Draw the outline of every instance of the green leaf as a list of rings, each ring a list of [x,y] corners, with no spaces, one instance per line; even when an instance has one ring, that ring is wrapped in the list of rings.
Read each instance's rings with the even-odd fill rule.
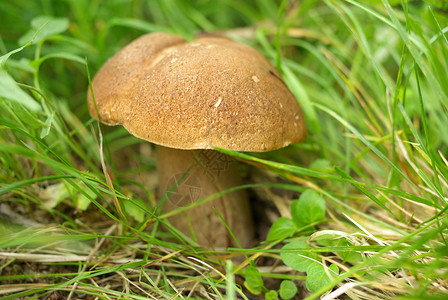
[[[32,111],[39,111],[41,108],[39,104],[28,94],[22,90],[14,79],[4,70],[0,68],[0,97],[19,103],[23,105],[28,109]]]
[[[36,68],[40,66],[43,62],[51,58],[59,58],[64,59],[75,62],[85,65],[85,59],[79,56],[69,53],[60,52],[56,53],[53,53],[40,58],[36,60],[31,61],[29,64],[31,67]]]
[[[18,70],[30,73],[31,74],[35,72],[35,67],[34,69],[31,65],[30,67],[30,59],[22,57],[17,60],[13,59],[8,60],[8,67],[15,68],[13,69]],[[4,56],[0,57],[0,65],[1,63],[2,58],[5,58],[6,54]]]
[[[309,168],[317,171],[326,172],[330,172],[333,170],[333,166],[331,164],[329,160],[323,158],[319,158],[310,163]]]
[[[120,18],[116,17],[118,18],[111,18],[107,25],[111,27],[114,26],[121,26],[140,30],[145,32],[149,32],[166,31],[166,29],[157,25],[150,23],[146,21],[133,18]]]
[[[278,295],[277,291],[273,290],[268,291],[265,295],[265,299],[268,300],[274,300],[278,299]]]
[[[123,201],[123,205],[126,212],[129,215],[137,221],[142,223],[145,219],[145,211],[144,207],[148,206],[147,205],[144,201],[138,198],[134,199],[131,200],[133,201]]]
[[[297,292],[298,290],[297,286],[291,281],[289,280],[283,280],[281,283],[279,291],[281,299],[287,300],[293,298]]]
[[[263,291],[264,285],[261,275],[259,271],[256,267],[252,265],[248,265],[246,268],[244,285],[251,293],[255,295],[259,295]]]
[[[283,252],[281,252],[281,258],[284,263],[295,270],[302,272],[306,272],[309,265],[314,262],[312,259],[317,259],[317,253],[308,253],[304,251],[299,251],[302,250],[311,249],[311,246],[301,240],[295,241],[287,244],[282,248]],[[293,250],[295,251],[288,252],[285,250]]]
[[[85,211],[92,202],[90,199],[96,199],[97,197],[96,193],[87,187],[83,182],[79,182],[78,185],[85,191],[87,195],[81,193],[77,193],[74,197],[76,208],[79,210]],[[79,186],[77,189],[79,190]]]
[[[48,134],[49,134],[54,117],[55,113],[54,112],[54,110],[48,117],[42,130],[40,136],[41,139],[45,138]]]
[[[31,133],[33,131],[30,129],[35,129],[40,128],[44,126],[44,122],[39,119],[39,115],[32,112],[25,106],[19,103],[12,101],[4,100],[0,102],[0,109],[3,113],[2,117],[10,118],[11,117],[17,120],[15,120],[14,124],[17,125],[17,121],[21,121],[18,123],[22,123],[20,127],[22,127],[26,126],[27,132]]]
[[[333,234],[325,234],[313,239],[316,242],[321,245],[326,246],[345,247],[349,248],[354,245],[348,240],[344,237],[339,235]],[[359,252],[347,250],[348,251],[337,251],[337,254],[346,262],[354,263],[362,261],[362,256]]]
[[[329,266],[326,271],[325,268],[322,264],[316,262],[312,262],[314,263],[310,264],[307,270],[306,288],[311,292],[315,292],[332,281],[339,273],[339,268],[333,264]]]
[[[266,240],[268,241],[272,241],[279,240],[289,237],[291,237],[296,231],[298,229],[295,224],[291,219],[280,217],[273,223],[268,233]]]
[[[49,16],[38,16],[31,21],[31,29],[26,33],[19,39],[19,44],[23,45],[27,43],[32,40],[34,35],[35,35],[33,42],[33,44],[52,36],[59,34],[67,30],[69,26],[69,22],[68,18],[56,18]],[[40,31],[37,33],[36,35],[36,31]]]
[[[291,212],[292,218],[295,223],[298,227],[302,227],[311,224],[325,220],[325,201],[316,191],[309,189],[302,194],[299,199],[292,202],[291,207]]]
[[[0,67],[2,67],[3,68],[6,62],[9,58],[10,56],[23,50],[23,49],[31,44],[31,42],[23,46],[13,50],[1,56],[0,57]]]
[[[54,208],[61,202],[68,197],[69,197],[71,191],[71,187],[65,182],[58,182],[60,183],[53,184],[46,187],[46,188],[39,191],[39,197],[43,202],[44,206],[48,208]]]
[[[44,189],[39,191],[39,197],[43,202],[44,205],[49,208],[54,208],[60,203],[66,199],[71,197],[77,209],[82,210],[86,210],[91,202],[89,198],[94,199],[98,196],[90,189],[80,180],[74,180],[71,185],[67,182],[61,182],[54,184],[50,185]],[[86,192],[87,196],[79,192],[80,188],[81,189]]]

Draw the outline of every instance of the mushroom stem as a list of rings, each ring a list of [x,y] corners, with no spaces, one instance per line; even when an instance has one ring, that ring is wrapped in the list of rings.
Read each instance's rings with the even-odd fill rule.
[[[167,212],[192,203],[212,194],[240,185],[241,179],[238,169],[237,161],[229,156],[213,150],[180,150],[156,145],[159,183],[158,198],[162,199],[167,193],[170,193],[163,206],[163,210]],[[239,190],[224,195],[211,201],[203,203],[169,219],[172,225],[189,236],[195,238],[199,245],[215,248],[234,246],[236,245],[225,225],[219,216],[220,215],[243,247],[249,246],[253,242],[254,234],[253,222],[250,212],[246,190]]]

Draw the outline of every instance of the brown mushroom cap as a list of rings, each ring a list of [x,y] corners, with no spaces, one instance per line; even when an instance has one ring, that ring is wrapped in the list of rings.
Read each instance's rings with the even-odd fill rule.
[[[167,147],[182,149],[205,149],[217,147],[238,151],[262,152],[274,150],[304,140],[306,133],[305,121],[300,106],[281,78],[277,71],[266,58],[250,47],[222,37],[210,36],[200,36],[191,43],[179,36],[159,33],[155,33],[142,36],[128,45],[107,61],[94,78],[92,84],[99,117],[103,123],[110,125],[122,125],[132,134],[142,139]],[[97,119],[97,113],[89,90],[88,101],[90,114]]]

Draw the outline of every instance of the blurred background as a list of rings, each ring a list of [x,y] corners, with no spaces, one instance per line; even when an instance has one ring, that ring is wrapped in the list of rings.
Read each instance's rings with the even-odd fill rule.
[[[168,244],[151,215],[154,207],[155,161],[151,146],[129,135],[123,128],[102,126],[100,131],[88,113],[86,99],[89,81],[108,58],[134,39],[145,33],[160,32],[179,34],[190,40],[202,32],[218,33],[251,46],[262,53],[276,66],[303,109],[309,134],[305,142],[267,154],[234,154],[256,166],[245,172],[249,182],[265,186],[250,191],[258,218],[259,244],[249,251],[258,253],[251,265],[255,270],[242,263],[236,272],[236,283],[267,299],[276,299],[268,291],[279,290],[280,280],[290,280],[304,293],[292,293],[296,300],[311,294],[316,298],[333,288],[341,288],[350,297],[357,299],[389,299],[401,295],[417,297],[441,293],[443,300],[447,290],[446,234],[448,127],[448,17],[446,1],[262,0],[174,0],[170,1],[142,0],[16,0],[0,2],[0,217],[1,279],[5,290],[15,284],[9,298],[32,295],[49,296],[58,288],[65,289],[64,297],[81,282],[93,293],[118,296],[104,287],[110,283],[115,290],[127,290],[126,294],[148,295],[122,281],[122,275],[140,286],[140,278],[130,271],[142,267],[157,284],[145,286],[155,298],[169,298],[179,295],[175,287],[184,287],[183,296],[222,298],[226,291],[235,294],[235,285],[223,286],[221,278],[205,279],[197,275],[198,263],[176,256],[180,250],[211,263],[223,273],[233,274],[225,260],[236,252],[224,253],[215,258],[180,239]],[[311,248],[326,247],[326,252],[316,251],[314,259],[335,267],[332,271],[346,277],[332,284],[324,271],[306,273],[275,251],[285,244]],[[315,208],[322,217],[310,218],[306,224],[296,222],[303,212],[293,210],[295,201],[308,190],[316,192],[311,198],[323,204]],[[332,229],[340,238],[337,243],[312,239]],[[58,255],[49,265],[46,257],[25,256],[29,254]],[[98,258],[91,273],[85,272],[92,257]],[[153,268],[138,264],[142,258],[156,263]],[[106,281],[91,283],[95,271]],[[162,258],[171,263],[168,271],[159,263]],[[45,274],[52,280],[35,279],[33,274]],[[104,139],[104,157],[98,147],[100,138]],[[196,286],[185,289],[183,278]],[[111,263],[121,272],[119,276],[110,268]],[[207,287],[207,292],[199,293],[198,285]],[[360,256],[358,246],[369,247]],[[137,266],[122,259],[135,258]],[[347,289],[344,283],[360,283]],[[36,282],[47,286],[26,286]],[[95,283],[105,288],[98,292]]]

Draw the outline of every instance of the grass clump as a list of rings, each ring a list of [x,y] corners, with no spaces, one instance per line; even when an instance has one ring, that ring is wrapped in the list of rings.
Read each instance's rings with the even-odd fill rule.
[[[447,13],[441,1],[265,1],[112,1],[106,2],[78,0],[56,1],[1,1],[0,8],[0,218],[0,297],[6,299],[47,297],[153,299],[180,297],[246,299],[256,294],[267,299],[338,298],[370,299],[446,297],[448,286],[447,239],[448,117],[448,64]],[[214,251],[198,247],[174,229],[168,233],[160,229],[166,218],[155,213],[155,162],[151,145],[128,135],[123,128],[101,128],[90,118],[85,101],[89,77],[116,51],[139,35],[155,31],[174,33],[190,38],[201,31],[218,32],[257,48],[276,65],[303,108],[307,121],[309,133],[305,142],[280,151],[259,155],[219,150],[252,164],[247,175],[258,227],[259,244],[250,249],[229,249]]]

